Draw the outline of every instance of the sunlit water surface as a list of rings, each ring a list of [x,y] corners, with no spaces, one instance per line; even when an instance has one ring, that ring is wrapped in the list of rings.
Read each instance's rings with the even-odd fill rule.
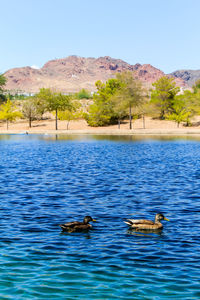
[[[0,137],[0,224],[1,228],[0,243],[0,299],[200,299],[200,142],[174,138],[170,140],[148,139],[138,139],[131,137],[72,137],[36,136],[10,135]],[[123,221],[127,218],[139,217],[153,219],[156,212],[163,212],[170,222],[163,222],[164,228],[161,234],[129,231],[126,225]],[[58,224],[75,219],[82,220],[85,215],[90,215],[97,220],[92,231],[85,233],[62,234]]]

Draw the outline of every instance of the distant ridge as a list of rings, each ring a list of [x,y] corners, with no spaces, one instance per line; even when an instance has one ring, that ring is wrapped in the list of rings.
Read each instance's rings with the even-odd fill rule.
[[[90,91],[95,91],[95,83],[98,79],[104,82],[110,78],[114,78],[116,73],[128,70],[135,72],[136,76],[148,87],[159,78],[165,75],[165,73],[149,64],[139,64],[131,65],[119,59],[115,59],[108,56],[96,58],[87,58],[75,56],[69,56],[65,58],[51,60],[45,63],[43,67],[39,69],[28,67],[16,68],[8,70],[5,74],[7,80],[6,89],[14,91],[21,91],[29,93],[34,93],[38,92],[40,88],[51,88],[65,93],[76,92],[83,88],[87,89]],[[185,86],[184,80],[177,78],[176,80],[178,85]]]
[[[184,80],[186,84],[190,86],[191,88],[195,82],[199,79],[200,79],[200,70],[190,70],[184,69],[186,70],[178,70],[174,72],[173,72],[169,75],[175,76],[173,77],[178,78]]]

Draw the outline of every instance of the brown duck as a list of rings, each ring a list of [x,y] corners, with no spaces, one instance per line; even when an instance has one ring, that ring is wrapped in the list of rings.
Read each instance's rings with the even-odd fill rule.
[[[157,213],[155,217],[155,221],[154,222],[150,220],[140,219],[128,219],[124,222],[129,225],[131,229],[142,230],[161,230],[163,227],[162,223],[159,221],[164,220],[170,221],[168,220],[170,219],[165,218],[163,214],[161,213]]]
[[[76,221],[70,222],[63,224],[58,225],[61,227],[63,231],[72,232],[79,232],[88,230],[92,228],[92,225],[88,223],[91,221],[96,222],[96,220],[95,220],[90,216],[85,216],[83,222]]]

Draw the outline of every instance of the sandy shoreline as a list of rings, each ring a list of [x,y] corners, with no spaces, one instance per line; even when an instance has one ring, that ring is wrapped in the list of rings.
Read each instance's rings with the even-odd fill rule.
[[[200,117],[197,117],[193,122],[193,126],[187,127],[180,125],[179,129],[175,123],[171,121],[166,121],[154,120],[151,118],[147,117],[145,121],[145,130],[143,127],[143,123],[142,119],[137,120],[133,122],[133,128],[134,129],[130,130],[128,121],[122,123],[119,130],[118,125],[114,125],[105,127],[92,127],[88,126],[85,120],[71,121],[69,125],[69,130],[67,130],[67,121],[58,121],[58,131],[55,130],[55,120],[48,120],[34,121],[31,128],[28,127],[28,122],[24,120],[19,121],[14,123],[10,123],[7,131],[6,123],[0,123],[0,134],[26,134],[24,133],[33,134],[54,134],[77,135],[200,135]]]

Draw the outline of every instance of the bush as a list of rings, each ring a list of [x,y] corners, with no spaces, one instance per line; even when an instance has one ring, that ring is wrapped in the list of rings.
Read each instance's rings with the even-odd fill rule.
[[[90,93],[86,90],[84,89],[82,89],[78,92],[80,93],[76,93],[78,94],[76,95],[79,100],[84,99],[90,99],[91,97]]]

